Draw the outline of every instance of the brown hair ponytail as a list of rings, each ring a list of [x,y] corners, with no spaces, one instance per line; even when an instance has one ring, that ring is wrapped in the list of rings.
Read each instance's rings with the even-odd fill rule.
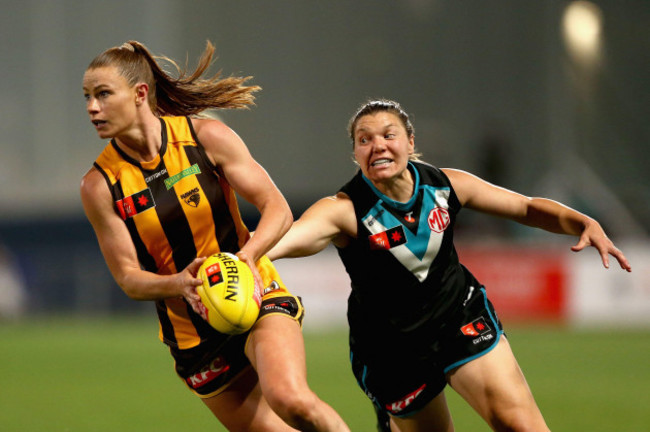
[[[194,72],[188,76],[186,70],[179,67],[176,62],[165,56],[153,56],[144,45],[136,41],[129,41],[119,47],[110,48],[95,58],[89,65],[88,69],[110,66],[115,66],[131,86],[144,81],[149,87],[149,104],[153,112],[159,115],[193,115],[209,109],[235,109],[244,108],[254,103],[254,93],[262,87],[244,85],[251,77],[231,77],[221,78],[221,72],[204,79],[203,74],[211,64],[215,49],[209,40]],[[161,68],[157,60],[161,60],[173,66],[178,76],[174,78]]]

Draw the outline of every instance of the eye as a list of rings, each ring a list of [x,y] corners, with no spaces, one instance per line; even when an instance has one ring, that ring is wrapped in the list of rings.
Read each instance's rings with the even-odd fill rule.
[[[110,92],[106,90],[103,90],[98,93],[98,97],[103,98],[104,98],[110,95]]]
[[[395,136],[395,134],[393,133],[388,133],[383,136],[387,139],[393,139]]]

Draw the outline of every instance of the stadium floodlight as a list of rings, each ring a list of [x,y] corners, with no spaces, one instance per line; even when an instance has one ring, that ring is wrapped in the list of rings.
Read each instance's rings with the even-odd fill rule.
[[[563,36],[568,51],[572,58],[584,66],[588,67],[592,67],[596,66],[600,58],[602,42],[602,29],[603,15],[601,9],[592,2],[579,0],[569,3],[564,12],[562,24]]]

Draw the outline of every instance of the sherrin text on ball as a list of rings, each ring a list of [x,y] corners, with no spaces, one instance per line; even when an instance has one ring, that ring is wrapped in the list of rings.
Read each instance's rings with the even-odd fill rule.
[[[203,283],[197,289],[210,325],[220,332],[226,334],[238,334],[248,331],[258,318],[261,302],[260,295],[256,291],[252,272],[248,265],[232,253],[223,252],[209,256],[199,269],[198,274]]]

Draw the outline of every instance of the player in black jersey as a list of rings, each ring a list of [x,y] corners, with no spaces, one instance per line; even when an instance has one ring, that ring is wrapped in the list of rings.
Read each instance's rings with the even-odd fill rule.
[[[282,239],[268,254],[271,259],[305,256],[319,252],[331,243],[335,245],[351,280],[352,288],[348,303],[351,364],[358,383],[373,403],[378,415],[380,430],[419,431],[453,431],[453,424],[443,390],[448,383],[477,411],[494,430],[521,431],[548,431],[547,427],[504,334],[496,312],[487,297],[485,289],[459,261],[453,243],[453,229],[457,213],[464,207],[506,218],[552,232],[578,236],[579,240],[572,250],[579,251],[590,245],[597,249],[605,267],[609,267],[609,255],[615,256],[623,270],[632,271],[629,262],[607,237],[597,221],[552,200],[527,197],[493,185],[463,171],[437,168],[419,161],[415,152],[414,131],[408,116],[397,102],[380,99],[363,105],[351,119],[349,128],[355,159],[361,169],[335,196],[323,198],[306,210]]]
[[[248,78],[204,76],[215,50],[209,42],[196,70],[191,75],[180,71],[174,78],[162,69],[147,48],[134,40],[107,50],[93,60],[84,74],[83,90],[90,119],[100,137],[111,141],[82,181],[81,194],[84,210],[96,233],[105,260],[118,285],[133,299],[155,301],[160,323],[160,337],[170,348],[179,376],[230,431],[350,431],[340,417],[308,388],[306,377],[304,348],[300,324],[303,309],[298,299],[287,292],[265,254],[290,227],[292,216],[287,202],[262,167],[252,157],[243,141],[229,127],[215,119],[190,117],[207,109],[242,108],[252,104],[257,86],[244,86]],[[206,323],[196,289],[202,283],[196,272],[206,256],[222,251],[236,253],[253,271],[257,289],[264,290],[260,318],[249,333],[233,336],[221,334]],[[255,206],[261,212],[256,235],[252,238],[243,222],[237,206],[235,192]],[[266,302],[275,296],[281,292],[282,302]]]

